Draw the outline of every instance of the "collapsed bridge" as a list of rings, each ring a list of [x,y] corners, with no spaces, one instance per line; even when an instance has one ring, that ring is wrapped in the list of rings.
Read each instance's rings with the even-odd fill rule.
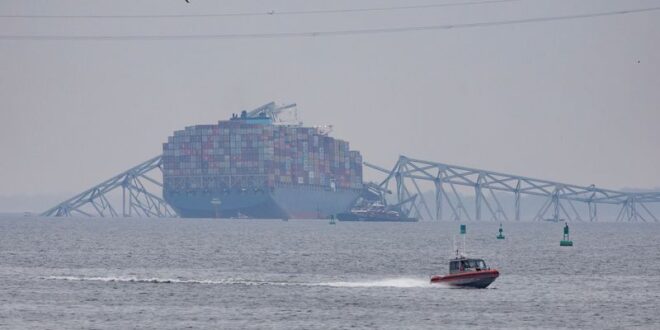
[[[411,215],[427,220],[495,220],[500,221],[521,220],[521,206],[524,202],[523,196],[530,196],[543,200],[533,219],[554,221],[569,220],[585,220],[584,213],[589,221],[598,221],[598,206],[605,205],[618,208],[616,221],[659,221],[657,216],[648,205],[660,203],[660,192],[625,192],[600,188],[594,185],[582,186],[520,176],[400,156],[396,163],[390,170],[363,161],[363,165],[385,175],[382,181],[365,185],[389,192],[396,203],[413,202],[409,210]],[[162,177],[162,157],[158,156],[116,175],[43,212],[41,216],[130,217],[176,217],[177,213],[162,197],[163,183],[156,176]],[[430,201],[422,190],[423,184],[432,185],[433,197]],[[508,195],[513,199],[513,205],[508,209],[501,199]],[[459,192],[460,188],[472,190],[474,197],[469,199],[466,194]],[[580,207],[587,211],[580,212]]]
[[[413,207],[414,214],[422,218],[444,220],[447,207],[450,212],[450,220],[480,220],[484,218],[483,205],[492,220],[521,220],[521,196],[531,196],[542,199],[542,204],[532,219],[553,221],[568,220],[584,220],[576,205],[585,207],[589,221],[598,220],[598,205],[618,206],[617,221],[658,221],[657,216],[647,206],[651,203],[660,203],[660,192],[625,192],[599,188],[594,185],[584,186],[556,182],[454,165],[410,158],[401,155],[391,170],[364,162],[364,165],[387,175],[378,185],[381,189],[388,190],[392,186],[396,200],[403,201],[415,195],[419,197]],[[420,187],[421,182],[432,183],[434,194],[433,203],[427,200]],[[513,198],[513,218],[507,213],[500,199],[508,194]],[[457,187],[467,187],[474,192],[474,201],[468,202],[464,194],[459,193]],[[473,212],[473,218],[466,204],[473,204]]]

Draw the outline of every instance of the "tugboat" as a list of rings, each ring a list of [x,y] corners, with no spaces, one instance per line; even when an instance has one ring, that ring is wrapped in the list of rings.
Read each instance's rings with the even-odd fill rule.
[[[442,283],[458,287],[485,288],[489,286],[500,274],[497,270],[488,268],[483,259],[477,259],[467,258],[463,256],[459,256],[449,261],[449,274],[444,276],[438,275],[431,276],[431,283]]]
[[[499,276],[499,272],[495,269],[489,269],[483,259],[468,258],[463,255],[456,248],[456,258],[449,260],[449,274],[444,276],[440,275],[433,275],[430,280],[431,284],[439,283],[457,287],[476,288],[486,288]],[[460,225],[460,232],[463,239],[463,251],[465,251],[465,243],[466,225]]]
[[[336,214],[337,220],[342,221],[386,222],[417,222],[418,218],[409,216],[417,196],[416,195],[392,205],[388,203],[385,195],[391,192],[374,183],[369,182],[365,184],[360,196],[354,203],[352,207],[346,212]]]
[[[339,221],[366,221],[389,222],[418,222],[417,218],[406,217],[403,213],[398,210],[379,203],[374,203],[366,207],[354,208],[350,210],[350,212],[336,214]]]

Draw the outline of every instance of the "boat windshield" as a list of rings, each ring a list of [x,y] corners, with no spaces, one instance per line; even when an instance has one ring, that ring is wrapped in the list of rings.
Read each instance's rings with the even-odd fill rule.
[[[486,269],[486,265],[484,261],[480,259],[471,259],[473,260],[469,260],[469,268],[480,269]]]
[[[481,259],[464,259],[462,260],[455,260],[450,262],[450,273],[453,273],[461,271],[470,270],[482,270],[487,269],[485,262]]]

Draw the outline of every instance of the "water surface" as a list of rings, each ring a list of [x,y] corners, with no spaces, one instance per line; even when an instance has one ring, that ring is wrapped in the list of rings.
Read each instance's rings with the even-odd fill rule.
[[[339,223],[333,226],[324,221],[277,221],[186,219],[84,219],[2,217],[0,223],[0,328],[117,328],[330,329],[361,328],[399,329],[520,328],[575,329],[660,328],[660,317],[660,225],[639,223],[571,223],[571,234],[575,247],[560,247],[562,223],[503,223],[507,240],[495,240],[499,222],[468,223],[468,254],[483,258],[502,275],[486,290],[455,289],[429,284],[429,275],[447,272],[447,261],[452,255],[452,235],[459,230],[456,222],[384,223]]]

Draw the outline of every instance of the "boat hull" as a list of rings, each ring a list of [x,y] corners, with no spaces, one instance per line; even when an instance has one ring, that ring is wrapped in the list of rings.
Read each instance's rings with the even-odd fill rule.
[[[499,276],[499,272],[496,270],[484,270],[482,271],[476,271],[445,275],[446,276],[435,275],[431,277],[431,284],[444,284],[457,287],[482,288],[486,288]]]

